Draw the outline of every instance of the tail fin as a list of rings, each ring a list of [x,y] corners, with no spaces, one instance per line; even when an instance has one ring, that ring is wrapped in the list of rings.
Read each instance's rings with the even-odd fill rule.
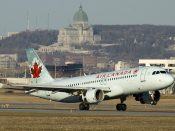
[[[31,76],[32,77],[31,84],[40,84],[47,83],[53,81],[53,79],[50,75],[48,71],[44,65],[34,49],[32,48],[30,48],[26,50],[28,62],[30,70]]]

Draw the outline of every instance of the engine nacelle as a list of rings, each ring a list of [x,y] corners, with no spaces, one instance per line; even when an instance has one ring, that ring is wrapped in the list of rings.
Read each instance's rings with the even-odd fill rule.
[[[146,92],[139,94],[134,95],[136,101],[140,101],[141,104],[147,104],[156,105],[159,100],[160,100],[160,92],[158,91],[149,91],[151,92]]]
[[[102,90],[98,89],[91,89],[87,91],[84,97],[85,97],[84,100],[85,101],[89,103],[98,103],[102,101],[103,101],[104,97],[104,92]]]

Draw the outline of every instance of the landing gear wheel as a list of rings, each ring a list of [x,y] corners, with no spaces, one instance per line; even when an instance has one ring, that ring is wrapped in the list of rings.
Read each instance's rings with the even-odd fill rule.
[[[89,110],[89,104],[87,103],[80,103],[79,108],[79,110]]]
[[[127,107],[127,105],[125,104],[117,104],[116,107],[117,110],[120,111],[126,111]]]
[[[80,103],[79,106],[79,110],[85,110],[85,108],[84,103]]]
[[[88,103],[84,103],[85,107],[85,110],[89,110],[90,107]]]

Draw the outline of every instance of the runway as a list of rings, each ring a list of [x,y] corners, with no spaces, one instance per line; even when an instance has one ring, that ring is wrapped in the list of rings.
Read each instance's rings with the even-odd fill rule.
[[[168,116],[175,117],[175,111],[156,111],[156,109],[161,109],[159,108],[166,109],[175,109],[175,107],[173,106],[149,106],[145,107],[144,105],[129,105],[133,108],[139,109],[142,108],[142,110],[134,110],[129,109],[126,111],[116,111],[115,109],[115,105],[109,105],[105,104],[96,106],[92,106],[90,110],[88,111],[82,111],[78,110],[78,104],[66,104],[62,103],[56,104],[50,104],[32,103],[0,103],[1,107],[0,112],[20,112],[39,113],[53,113],[69,115],[78,115],[82,116],[86,115],[91,116],[161,116],[165,117]]]
[[[124,111],[126,112],[120,111],[114,111],[102,110],[104,111],[100,110],[95,110],[85,111],[64,109],[14,109],[10,108],[12,109],[0,109],[0,112],[22,112],[39,113],[57,113],[71,115],[85,115],[102,116],[160,116],[164,117],[168,116],[175,117],[175,112],[147,112],[141,111],[143,112],[137,111],[139,112],[135,111],[136,112],[132,111]]]

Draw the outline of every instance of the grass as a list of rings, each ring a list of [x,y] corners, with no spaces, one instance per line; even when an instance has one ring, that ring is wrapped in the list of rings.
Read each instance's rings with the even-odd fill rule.
[[[121,117],[119,116],[115,117],[109,116],[111,117],[105,116],[87,116],[67,115],[63,114],[45,113],[17,113],[1,112],[0,115],[1,115],[0,120],[1,125],[0,128],[1,131],[5,130],[9,131],[13,130],[14,131],[19,131],[26,130],[35,131],[35,130],[39,131],[62,130],[107,130],[131,131],[133,130],[145,131],[149,130],[150,131],[154,131],[175,130],[175,118],[173,117]]]

